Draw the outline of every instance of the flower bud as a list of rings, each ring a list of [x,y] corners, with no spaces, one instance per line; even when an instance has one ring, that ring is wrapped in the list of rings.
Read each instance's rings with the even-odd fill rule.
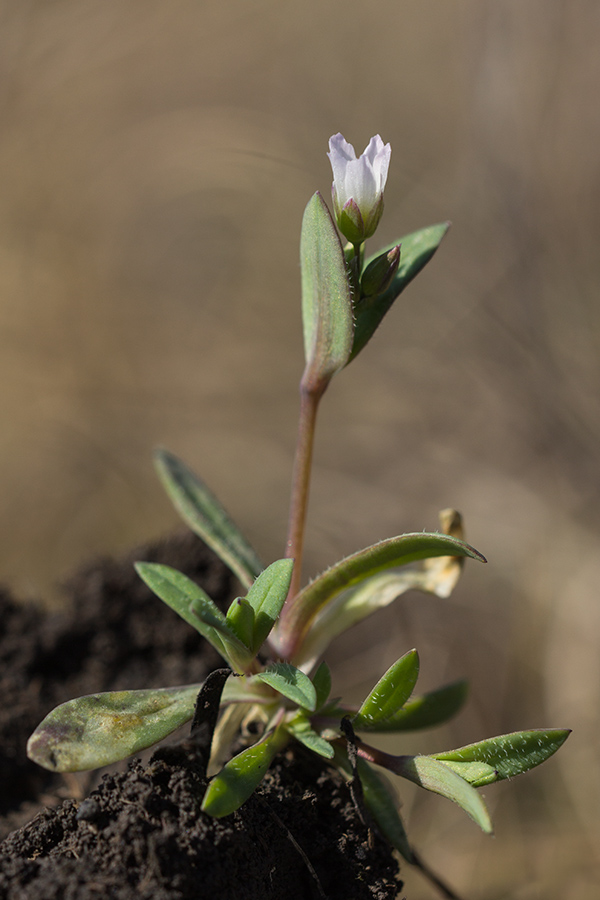
[[[383,211],[383,191],[386,183],[391,151],[390,143],[384,145],[380,135],[373,136],[358,160],[353,146],[345,141],[344,137],[339,133],[329,139],[329,156],[333,172],[332,195],[335,215],[338,226],[343,235],[354,245],[360,244],[375,232]]]
[[[361,296],[365,298],[379,295],[385,292],[390,285],[398,269],[401,252],[401,245],[399,244],[390,250],[380,255],[367,266],[364,271],[361,278]]]

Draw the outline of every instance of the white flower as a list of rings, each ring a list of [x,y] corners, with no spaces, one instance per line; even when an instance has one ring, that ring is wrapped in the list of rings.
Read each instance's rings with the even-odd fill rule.
[[[390,143],[384,145],[380,135],[373,136],[361,156],[357,159],[354,147],[345,140],[342,134],[338,133],[329,139],[329,156],[333,172],[332,194],[336,219],[341,232],[354,245],[361,243],[375,232],[383,211],[383,191],[386,183],[391,153]]]

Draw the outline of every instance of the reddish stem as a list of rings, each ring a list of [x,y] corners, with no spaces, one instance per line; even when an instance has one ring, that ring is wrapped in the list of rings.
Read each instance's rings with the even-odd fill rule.
[[[290,589],[283,613],[285,619],[285,610],[299,591],[301,582],[304,539],[308,502],[316,419],[319,403],[326,385],[307,384],[303,378],[300,385],[300,411],[297,443],[293,470],[288,531],[286,547],[286,557],[295,559],[295,564]]]

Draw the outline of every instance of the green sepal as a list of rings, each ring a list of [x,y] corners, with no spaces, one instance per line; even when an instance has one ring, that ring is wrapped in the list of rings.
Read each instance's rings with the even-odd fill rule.
[[[300,713],[285,725],[287,729],[293,737],[313,752],[327,759],[332,759],[334,755],[334,750],[331,744],[317,733],[312,727],[308,718],[304,715]]]
[[[231,570],[246,588],[250,587],[255,578],[259,575],[263,567],[255,552],[215,496],[203,482],[178,457],[163,449],[158,449],[155,453],[155,466],[160,479],[173,504],[190,529],[204,540]]]
[[[254,656],[229,626],[225,617],[203,590],[184,574],[168,566],[161,564],[140,562],[135,564],[136,571],[152,591],[204,637],[236,671],[243,672],[251,662]]]
[[[556,729],[548,730],[538,729],[507,734],[477,742],[455,750],[433,754],[432,758],[450,765],[461,773],[465,771],[469,772],[469,781],[476,786],[511,777],[524,773],[542,763],[557,751],[571,733],[569,729]],[[466,763],[478,763],[486,765],[490,771],[482,769],[480,781],[476,776],[476,769],[458,769]]]
[[[335,373],[346,365],[352,349],[354,328],[350,285],[343,251],[337,231],[328,209],[321,195],[317,191],[308,203],[303,216],[300,249],[302,296],[302,315],[306,366],[303,377],[303,386],[315,388],[324,388]]]
[[[164,689],[110,692],[85,696],[66,702],[52,710],[37,727],[29,739],[26,750],[29,758],[40,766],[55,772],[70,772],[88,770],[111,764],[149,747],[166,737],[193,717],[195,703],[202,684]]]
[[[267,684],[283,696],[298,706],[311,712],[315,711],[317,699],[315,687],[309,677],[299,669],[289,663],[273,663],[264,671],[254,676],[253,680],[258,680]]]
[[[332,682],[330,669],[323,660],[312,677],[312,681],[316,692],[316,702],[315,711],[319,711],[327,701],[330,695]]]
[[[281,727],[266,735],[258,742],[231,759],[217,775],[210,781],[202,803],[202,810],[212,816],[219,818],[233,813],[249,798],[261,782],[277,752],[285,746],[289,739],[285,730]]]
[[[426,756],[403,756],[395,758],[395,764],[392,770],[397,774],[417,784],[427,790],[438,794],[451,800],[461,807],[480,827],[484,832],[489,833],[493,831],[489,814],[482,799],[475,789],[459,775],[446,765],[434,758]]]
[[[386,672],[371,691],[352,720],[353,728],[358,731],[367,731],[380,730],[380,726],[393,717],[404,705],[411,695],[417,682],[419,671],[419,659],[417,651],[413,649],[407,653],[393,664]]]
[[[293,570],[294,560],[286,558],[274,562],[258,576],[248,592],[246,599],[254,611],[254,623],[250,647],[256,654],[270,633],[278,618],[289,591]]]
[[[388,252],[399,244],[401,245],[401,257],[397,271],[389,287],[382,293],[372,298],[366,298],[355,305],[355,327],[352,351],[349,361],[355,358],[371,338],[385,315],[400,294],[433,256],[451,224],[447,222],[422,229],[393,242],[365,262],[366,267],[383,254]]]
[[[342,592],[386,569],[403,566],[420,560],[441,556],[468,557],[485,562],[485,557],[465,542],[444,534],[423,532],[392,537],[362,550],[342,560],[328,569],[297,594],[289,608],[284,609],[274,635],[279,651],[287,658],[303,657],[302,643],[318,613]]]
[[[461,680],[412,699],[394,714],[369,730],[385,733],[423,729],[439,725],[453,717],[458,712],[465,702],[468,691],[468,682]]]

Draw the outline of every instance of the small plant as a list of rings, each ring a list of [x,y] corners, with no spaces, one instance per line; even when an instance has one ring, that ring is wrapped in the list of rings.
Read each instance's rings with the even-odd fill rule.
[[[197,584],[169,566],[139,562],[136,571],[152,590],[215,647],[235,676],[224,681],[221,698],[223,711],[213,739],[213,760],[227,759],[228,749],[242,731],[247,746],[220,768],[209,783],[201,808],[216,818],[234,813],[257,788],[274,756],[293,740],[337,766],[356,788],[369,817],[406,860],[421,866],[406,836],[394,796],[374,765],[386,769],[456,802],[487,832],[491,831],[490,817],[476,788],[525,772],[551,756],[567,738],[569,730],[532,730],[499,736],[453,750],[426,755],[392,756],[363,741],[363,735],[433,727],[457,714],[466,697],[466,682],[457,682],[414,697],[419,670],[418,651],[410,649],[384,673],[357,710],[330,696],[331,676],[323,657],[331,640],[412,588],[448,598],[458,580],[465,557],[486,562],[481,554],[463,541],[460,515],[451,509],[441,513],[441,532],[406,534],[385,540],[343,559],[302,588],[301,567],[314,433],[318,404],[332,378],[360,354],[394,301],[433,256],[448,228],[448,223],[423,228],[364,260],[364,242],[374,234],[381,216],[391,148],[376,135],[359,158],[340,133],[329,140],[335,220],[347,243],[343,248],[336,226],[321,195],[316,193],[305,208],[301,236],[302,310],[306,366],[300,384],[301,405],[285,557],[265,568],[211,491],[178,459],[162,449],[155,457],[159,476],[183,519],[214,550],[239,579],[245,592],[223,614]],[[75,699],[56,708],[41,723],[28,741],[29,758],[52,771],[75,771],[105,766],[155,744],[193,717],[201,684],[182,687],[105,693]]]

